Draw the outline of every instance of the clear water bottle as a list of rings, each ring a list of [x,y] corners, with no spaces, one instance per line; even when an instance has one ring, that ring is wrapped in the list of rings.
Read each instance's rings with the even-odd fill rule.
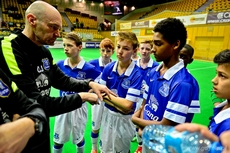
[[[192,133],[187,131],[181,132],[176,131],[173,126],[155,125],[149,125],[144,128],[142,135],[142,139],[143,143],[142,150],[143,153],[221,153],[223,149],[221,143],[217,142],[213,142],[210,140],[204,137],[199,133],[198,132],[194,132]]]

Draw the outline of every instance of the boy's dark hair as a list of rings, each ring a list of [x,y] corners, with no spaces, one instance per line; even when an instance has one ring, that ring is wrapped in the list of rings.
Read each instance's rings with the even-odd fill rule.
[[[82,45],[82,39],[81,38],[77,33],[73,32],[71,32],[67,33],[67,34],[63,36],[63,38],[70,39],[74,41],[75,41],[76,46]]]
[[[162,34],[164,39],[168,41],[170,44],[174,43],[178,40],[180,40],[179,52],[181,50],[186,43],[187,36],[187,32],[185,27],[183,23],[178,19],[174,18],[168,18],[166,19],[165,19],[156,24],[153,31],[156,32],[158,32]]]
[[[185,44],[183,48],[185,48],[188,52],[189,53],[191,58],[193,57],[194,52],[194,48],[188,44]]]
[[[220,64],[230,64],[230,49],[226,49],[220,52],[215,56],[213,60],[215,62],[213,63]]]

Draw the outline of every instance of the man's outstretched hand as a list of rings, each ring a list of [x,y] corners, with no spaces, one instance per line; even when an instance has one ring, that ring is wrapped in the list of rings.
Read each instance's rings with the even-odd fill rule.
[[[99,84],[95,82],[91,81],[89,84],[89,85],[92,89],[94,93],[98,95],[98,97],[102,102],[103,100],[103,96],[104,94],[108,95],[109,99],[111,98],[110,95],[110,94],[116,96],[118,96],[114,93],[104,85]]]

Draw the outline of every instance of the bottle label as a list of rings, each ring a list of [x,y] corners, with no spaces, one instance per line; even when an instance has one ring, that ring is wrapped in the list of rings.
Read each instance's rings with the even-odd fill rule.
[[[181,144],[183,135],[184,135],[188,132],[179,132],[177,131],[173,128],[171,129],[166,133],[165,138],[165,149],[166,149],[168,153],[182,153]]]

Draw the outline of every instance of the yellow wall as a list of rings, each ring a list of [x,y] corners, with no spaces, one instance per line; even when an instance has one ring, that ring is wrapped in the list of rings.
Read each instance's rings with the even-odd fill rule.
[[[210,60],[212,60],[215,55],[219,52],[225,49],[230,49],[230,25],[224,24],[220,25],[209,25],[191,26],[187,27],[187,29],[189,44],[194,47],[195,51],[194,56],[196,58]]]
[[[194,58],[197,59],[212,60],[215,55],[219,52],[225,49],[230,49],[230,25],[228,24],[209,24],[204,25],[186,26],[188,35],[187,43],[194,47],[195,52],[194,53]],[[140,30],[140,34],[141,35],[137,36],[139,41],[141,41],[147,39],[152,39],[152,34],[148,31],[153,29],[154,28],[150,28],[146,29],[142,28]],[[111,37],[111,33],[110,31],[108,32],[101,32],[102,35],[109,38],[115,42],[115,37]],[[132,29],[128,29],[130,30],[124,30],[127,31],[132,31]]]

